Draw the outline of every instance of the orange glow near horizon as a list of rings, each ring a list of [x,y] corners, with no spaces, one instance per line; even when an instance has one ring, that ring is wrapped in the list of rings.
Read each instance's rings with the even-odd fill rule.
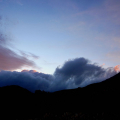
[[[29,71],[33,73],[35,72],[39,72],[36,70],[29,70],[23,69],[25,70],[21,70],[21,72],[29,72]]]
[[[101,67],[105,65],[105,64],[104,62],[101,66]]]
[[[31,71],[33,72],[37,72],[39,71],[33,70]]]
[[[120,72],[120,65],[116,65],[114,68],[114,69],[116,72]]]

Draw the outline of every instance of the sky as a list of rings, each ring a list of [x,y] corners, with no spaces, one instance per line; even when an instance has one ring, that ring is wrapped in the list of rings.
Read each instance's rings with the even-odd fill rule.
[[[34,82],[38,85],[35,81],[39,81],[39,87],[29,88],[32,91],[36,89],[42,89],[50,91],[60,90],[61,89],[72,88],[80,86],[84,86],[91,83],[101,81],[113,75],[119,71],[120,65],[120,1],[118,0],[54,0],[0,0],[0,70],[1,70],[0,74],[1,80],[7,73],[9,77],[5,79],[11,78],[11,82],[7,82],[10,84],[18,84],[17,82],[13,82],[12,76],[28,75],[31,81],[35,78]],[[56,81],[64,81],[60,86],[60,82],[50,82],[49,80]],[[33,84],[27,82],[25,85],[21,83],[21,85],[25,86]],[[94,79],[90,80],[89,76],[94,76]],[[87,80],[90,82],[85,82],[82,85],[81,82]],[[47,87],[40,87],[44,83]],[[49,79],[46,83],[45,82],[43,79]],[[45,78],[42,76],[48,76],[51,78]],[[99,77],[103,74],[103,78]],[[53,86],[52,88],[47,86]],[[43,82],[40,83],[41,79]],[[14,80],[18,78],[17,76]],[[97,73],[94,71],[98,71]],[[100,78],[97,80],[96,78]]]

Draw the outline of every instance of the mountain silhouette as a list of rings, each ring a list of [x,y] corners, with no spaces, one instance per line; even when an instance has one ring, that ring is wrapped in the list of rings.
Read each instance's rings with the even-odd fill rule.
[[[91,84],[87,86],[82,88],[70,89],[58,91],[52,93],[43,91],[37,90],[33,93],[24,88],[15,85],[0,87],[0,109],[2,110],[1,115],[5,114],[4,113],[10,117],[16,116],[23,117],[23,116],[30,117],[41,116],[46,112],[71,111],[86,111],[90,112],[92,111],[96,112],[101,111],[107,111],[114,112],[119,115],[120,101],[120,81],[120,73],[118,73],[118,74],[104,81],[97,83]]]

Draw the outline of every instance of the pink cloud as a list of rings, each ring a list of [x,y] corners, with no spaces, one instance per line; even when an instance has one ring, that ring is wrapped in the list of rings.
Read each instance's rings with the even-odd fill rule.
[[[5,47],[0,45],[0,69],[5,70],[12,70],[19,69],[23,67],[29,66],[32,67],[36,67],[35,63],[32,61],[23,56],[21,56],[16,53],[8,48]]]
[[[12,71],[18,69],[20,69],[24,67],[31,67],[38,68],[35,63],[34,61],[28,59],[28,57],[25,52],[21,52],[25,54],[22,54],[20,55],[15,52],[9,48],[11,45],[10,40],[11,42],[11,38],[10,36],[5,34],[1,32],[1,28],[0,31],[0,70],[8,70]],[[39,57],[31,53],[28,54],[30,58],[31,57],[36,59]],[[2,21],[1,23],[2,18],[0,15],[0,25],[2,25]],[[14,48],[14,46],[11,47]]]
[[[20,55],[14,52],[14,51],[7,47],[9,44],[10,46],[9,41],[11,41],[7,39],[9,38],[10,40],[9,36],[5,37],[7,36],[0,31],[0,70],[12,70],[21,69],[23,67],[33,67],[37,68],[36,64],[31,60],[29,60],[27,56],[23,55]],[[32,57],[38,57],[33,55],[32,55]]]

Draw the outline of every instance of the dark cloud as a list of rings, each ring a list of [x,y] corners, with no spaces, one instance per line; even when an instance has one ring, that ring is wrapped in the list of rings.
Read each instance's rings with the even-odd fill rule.
[[[23,72],[17,72],[13,71],[15,72],[5,71],[1,71],[0,74],[0,87],[8,85],[18,85],[31,91],[32,92],[33,92],[37,89],[40,90],[38,89],[43,90],[49,88],[50,82],[48,79],[52,79],[49,77],[53,77],[49,75],[45,75],[41,73],[37,73]]]
[[[27,89],[31,91],[31,92],[35,92],[35,90],[42,90],[52,92],[61,90],[66,89],[71,89],[79,87],[83,87],[89,84],[90,84],[102,81],[116,74],[116,70],[115,72],[114,68],[109,68],[105,69],[95,64],[91,64],[89,60],[84,58],[75,58],[77,59],[70,60],[64,63],[64,65],[60,68],[61,67],[57,67],[53,75],[41,73],[39,73],[34,70],[24,70],[20,72],[1,71],[0,74],[0,86],[13,85],[18,85]]]
[[[116,74],[117,72],[113,69],[115,68],[109,68],[105,69],[100,66],[99,67],[96,63],[92,64],[91,65],[91,61],[87,59],[83,58],[75,58],[77,59],[70,60],[64,63],[64,65],[60,68],[61,67],[57,67],[54,73],[54,76],[56,80],[55,82],[57,81],[58,86],[57,87],[55,83],[54,85],[55,85],[51,90],[53,89],[54,92],[54,88],[55,86],[57,90],[58,88],[58,90],[63,88],[63,86],[66,90],[66,88],[70,88],[83,87],[89,84],[96,83],[94,82],[99,82],[108,78]]]
[[[55,72],[55,75],[62,75],[64,79],[68,80],[70,79],[74,79],[75,84],[79,84],[86,79],[93,77],[94,77],[94,78],[99,76],[100,75],[105,72],[103,68],[100,67],[93,64],[90,64],[90,61],[84,58],[78,58],[73,60],[72,60],[65,63],[62,68],[57,68]]]

